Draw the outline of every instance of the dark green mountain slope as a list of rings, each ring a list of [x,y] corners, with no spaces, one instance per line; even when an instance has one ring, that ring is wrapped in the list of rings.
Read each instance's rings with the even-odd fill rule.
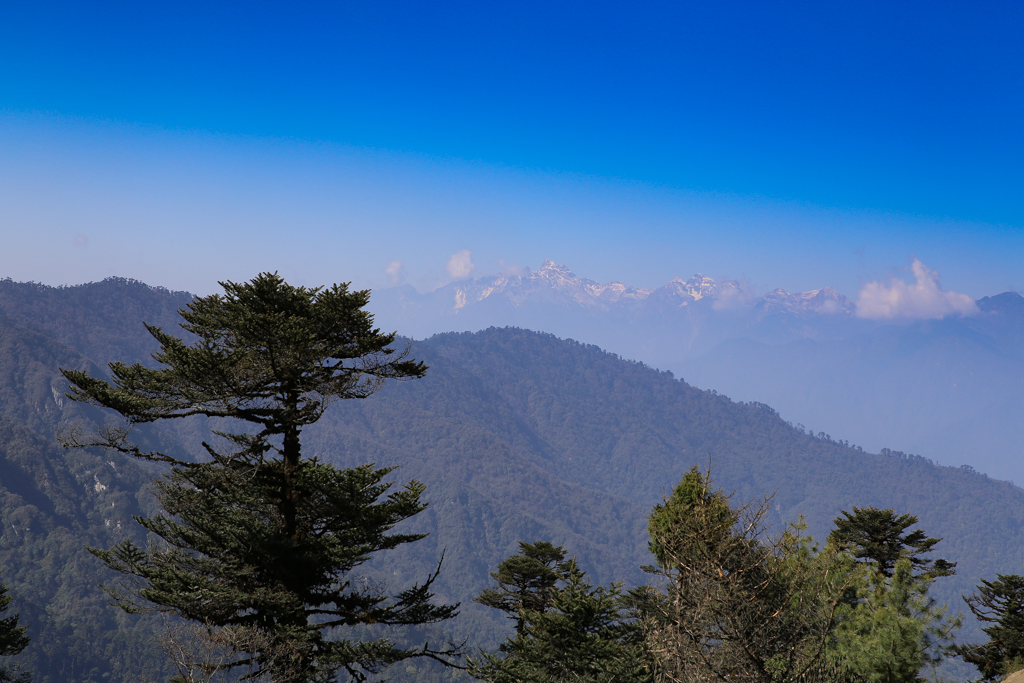
[[[64,450],[55,445],[54,432],[59,421],[88,415],[88,411],[63,399],[64,384],[56,367],[91,367],[91,363],[64,345],[42,334],[0,319],[0,519],[4,525],[0,541],[0,570],[23,622],[29,625],[30,646],[17,659],[39,683],[71,681],[139,681],[165,674],[165,661],[154,638],[156,621],[129,617],[111,607],[97,583],[113,578],[84,546],[107,547],[128,535],[141,536],[130,515],[141,513],[148,497],[143,491],[150,477],[135,464],[119,456]]]
[[[180,319],[176,312],[192,300],[192,294],[151,287],[135,280],[111,277],[97,283],[67,287],[51,287],[35,283],[20,283],[8,279],[0,280],[0,318],[39,332],[76,350],[79,354],[104,366],[111,360],[150,362],[149,354],[158,347],[142,326],[140,321],[175,330]]]
[[[444,575],[453,598],[468,596],[487,583],[486,572],[522,538],[547,538],[577,553],[599,580],[637,577],[630,569],[648,561],[642,531],[645,516],[664,490],[674,484],[691,465],[712,459],[719,482],[743,499],[774,492],[779,525],[804,514],[815,537],[823,540],[840,509],[871,505],[917,514],[928,533],[944,537],[941,556],[959,563],[959,576],[939,583],[940,596],[959,610],[959,593],[969,592],[980,577],[1020,570],[1023,558],[1024,490],[963,469],[938,467],[921,457],[869,454],[827,438],[808,435],[784,422],[768,406],[740,404],[636,363],[628,362],[595,348],[520,329],[491,329],[477,334],[444,334],[413,345],[414,355],[432,366],[425,380],[388,387],[368,400],[338,405],[308,436],[320,455],[345,465],[368,460],[402,465],[401,476],[424,480],[434,510],[419,523],[433,522],[432,543],[451,549],[454,569]]]

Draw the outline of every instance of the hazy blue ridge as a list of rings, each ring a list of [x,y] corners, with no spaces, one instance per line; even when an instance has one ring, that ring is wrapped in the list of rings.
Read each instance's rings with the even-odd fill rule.
[[[381,324],[419,339],[445,331],[477,331],[492,326],[516,326],[576,339],[677,374],[696,386],[713,388],[737,400],[768,403],[786,419],[878,451],[883,448],[922,453],[946,465],[968,465],[1002,479],[1024,481],[1024,298],[1012,291],[977,300],[975,315],[950,315],[938,320],[860,318],[855,303],[828,287],[796,294],[780,289],[757,296],[738,281],[717,282],[699,274],[687,281],[676,279],[655,290],[639,290],[620,283],[599,283],[574,274],[565,267],[547,261],[539,270],[454,282],[425,294],[407,286],[378,291],[373,302]]]

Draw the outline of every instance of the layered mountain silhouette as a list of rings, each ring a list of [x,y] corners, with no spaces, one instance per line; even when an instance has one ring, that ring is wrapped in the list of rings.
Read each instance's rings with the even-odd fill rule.
[[[509,631],[507,619],[471,602],[499,561],[516,551],[519,540],[545,540],[564,545],[597,582],[645,580],[638,566],[650,562],[645,532],[646,514],[692,465],[711,462],[718,482],[739,501],[771,494],[775,530],[804,514],[811,534],[822,540],[840,509],[871,505],[917,514],[928,534],[944,537],[937,555],[958,563],[958,576],[940,581],[935,594],[959,610],[959,594],[970,592],[980,578],[1018,571],[1024,551],[1024,490],[965,468],[940,467],[923,457],[894,452],[875,454],[789,424],[766,404],[735,402],[721,393],[701,389],[670,374],[588,345],[522,329],[504,328],[472,333],[451,333],[412,343],[411,354],[430,366],[425,379],[389,385],[369,399],[337,403],[303,438],[305,452],[342,466],[360,464],[397,465],[395,480],[419,479],[427,485],[428,509],[406,528],[430,533],[426,540],[380,556],[356,578],[401,589],[424,578],[445,557],[437,588],[441,599],[463,602],[462,615],[438,630],[413,633],[418,643],[447,636],[490,647]],[[73,366],[99,373],[109,360],[146,360],[155,346],[141,322],[176,329],[176,309],[191,297],[130,281],[114,279],[67,289],[0,280],[0,520],[0,569],[34,640],[23,657],[39,681],[148,680],[167,672],[157,642],[163,623],[122,614],[108,605],[95,583],[114,580],[82,546],[105,547],[140,530],[130,516],[153,511],[145,487],[155,471],[111,454],[61,450],[53,441],[56,428],[70,419],[102,421],[103,415],[62,398],[65,387],[56,368]],[[144,430],[139,436],[181,454],[198,452],[208,426],[198,422]],[[431,680],[435,674],[412,664],[390,674],[398,680]]]
[[[717,282],[699,273],[687,281],[678,278],[657,289],[641,289],[614,282],[603,284],[577,276],[564,266],[547,261],[537,270],[452,283],[432,292],[420,293],[410,286],[381,290],[373,296],[379,323],[420,338],[447,331],[472,331],[509,325],[547,332],[588,343],[678,374],[697,386],[717,390],[737,400],[767,402],[789,420],[876,451],[884,447],[923,454],[949,465],[966,464],[1000,478],[1024,482],[1024,298],[1013,291],[977,301],[977,314],[933,320],[875,320],[858,317],[854,302],[830,287],[795,294],[779,289],[757,296],[737,281]]]
[[[666,329],[681,332],[680,339],[699,340],[700,344],[684,343],[674,353],[688,355],[735,333],[774,314],[833,316],[846,321],[852,317],[854,304],[830,287],[794,295],[781,288],[756,298],[738,281],[717,282],[699,273],[688,280],[677,278],[656,289],[634,288],[618,282],[602,283],[575,275],[565,266],[547,260],[536,272],[528,269],[518,274],[503,274],[450,284],[423,295],[409,285],[377,291],[374,300],[380,322],[395,325],[415,336],[426,336],[443,331],[470,331],[491,326],[513,325],[559,333],[548,328],[560,325],[582,329],[594,334],[612,334],[595,324],[593,331],[584,324],[623,322],[664,325]],[[766,340],[779,341],[792,337],[769,327],[762,332]]]

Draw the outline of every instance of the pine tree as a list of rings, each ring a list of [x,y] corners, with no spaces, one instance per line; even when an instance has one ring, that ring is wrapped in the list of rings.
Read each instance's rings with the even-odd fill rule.
[[[846,591],[831,652],[842,659],[858,677],[874,683],[906,683],[916,679],[924,666],[937,664],[947,651],[952,631],[960,626],[960,618],[947,616],[945,606],[938,607],[927,593],[936,578],[953,575],[956,565],[945,560],[924,558],[942,539],[928,537],[921,529],[907,530],[919,521],[911,514],[896,515],[892,509],[854,508],[852,514],[843,510],[827,540],[830,547],[856,561],[853,584]]]
[[[491,683],[650,683],[654,678],[635,625],[627,618],[619,586],[593,587],[573,560],[564,565],[564,586],[551,590],[548,608],[542,611],[522,610],[523,630],[501,645],[501,655],[484,654],[481,660],[469,660],[469,670],[474,676]]]
[[[11,656],[16,655],[23,651],[31,641],[25,633],[27,626],[18,626],[20,616],[15,614],[11,616],[0,618],[0,656]],[[28,673],[18,671],[15,666],[9,667],[0,667],[0,683],[29,683],[31,679]],[[6,585],[0,583],[0,615],[7,611],[12,600],[8,593]]]
[[[834,622],[834,613],[846,588],[834,553],[818,553],[799,525],[773,539],[766,535],[763,520],[769,509],[769,500],[733,507],[727,495],[715,488],[709,476],[693,467],[663,503],[656,506],[649,517],[650,548],[659,566],[643,568],[657,578],[653,585],[632,591],[632,600],[645,633],[646,644],[655,661],[658,681],[707,681],[740,680],[773,683],[834,679],[826,660],[826,648]]]
[[[904,533],[910,527],[918,523],[918,517],[908,514],[896,515],[892,509],[880,509],[872,507],[859,508],[854,505],[852,514],[841,510],[842,516],[835,520],[836,527],[829,535],[828,542],[840,549],[850,552],[859,560],[870,562],[885,576],[891,578],[897,561],[903,557],[907,557],[915,571],[936,578],[955,574],[956,563],[950,563],[943,559],[927,559],[920,557],[932,551],[941,538],[928,538],[920,528]]]
[[[486,606],[506,612],[516,623],[516,634],[523,634],[524,624],[523,611],[543,612],[549,609],[553,590],[558,581],[566,577],[565,549],[545,541],[538,541],[532,544],[520,541],[520,553],[510,557],[500,563],[497,571],[489,575],[498,583],[497,587],[486,588],[474,601]]]
[[[169,473],[157,481],[155,491],[165,513],[138,521],[162,542],[143,548],[129,541],[93,553],[128,579],[111,593],[127,611],[162,610],[198,622],[240,651],[226,667],[247,666],[280,682],[329,681],[342,668],[357,680],[403,658],[445,654],[428,648],[404,649],[385,639],[366,641],[344,639],[344,628],[362,624],[407,625],[430,623],[453,617],[457,606],[432,605],[430,587],[436,572],[423,583],[390,597],[382,589],[353,582],[352,571],[376,552],[419,540],[423,535],[389,533],[395,525],[423,510],[422,485],[414,481],[394,492],[385,480],[392,468],[361,467],[341,470],[301,452],[300,431],[318,420],[335,400],[371,396],[385,381],[421,378],[427,367],[390,348],[396,335],[380,333],[367,310],[368,291],[349,292],[346,284],[323,288],[292,287],[276,274],[263,273],[248,283],[221,282],[225,294],[198,298],[180,312],[193,344],[146,325],[161,347],[154,356],[159,368],[110,363],[110,382],[73,370],[62,371],[71,384],[70,398],[117,411],[126,421],[120,426],[105,426],[89,439],[77,427],[62,435],[66,446],[105,446],[143,459],[170,464]],[[215,441],[202,443],[210,459],[192,463],[156,450],[144,450],[128,439],[134,425],[192,416],[219,418]]]
[[[668,569],[679,563],[681,558],[700,556],[714,551],[734,538],[733,528],[739,519],[737,512],[731,509],[728,499],[722,492],[712,488],[710,480],[695,466],[688,471],[667,500],[655,506],[648,518],[649,547],[660,567]],[[699,533],[681,533],[684,528],[695,532],[699,526]]]
[[[912,683],[918,680],[922,669],[941,660],[945,646],[951,642],[951,634],[960,624],[959,617],[948,618],[945,606],[939,607],[927,594],[933,578],[927,574],[913,575],[910,558],[902,557],[895,564],[891,576],[884,575],[872,565],[861,564],[856,592],[858,600],[842,607],[832,643],[832,654],[843,661],[856,676],[869,683]]]
[[[963,644],[954,648],[964,661],[977,667],[985,680],[994,680],[1024,667],[1024,577],[1017,575],[998,575],[995,581],[983,580],[976,594],[964,599],[978,620],[991,625],[983,629],[990,641],[980,644]]]

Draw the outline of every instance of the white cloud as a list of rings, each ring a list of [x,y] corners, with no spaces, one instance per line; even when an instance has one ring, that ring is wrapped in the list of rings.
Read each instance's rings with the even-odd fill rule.
[[[911,268],[916,282],[912,284],[893,278],[888,285],[877,281],[869,282],[860,290],[857,303],[857,316],[872,319],[908,318],[915,319],[939,319],[952,315],[972,315],[978,312],[975,301],[968,295],[954,292],[944,291],[940,288],[938,273],[929,269],[919,260],[914,258]]]
[[[837,300],[833,299],[825,299],[819,306],[817,309],[817,313],[829,315],[838,313],[842,311],[842,308]]]
[[[753,297],[749,287],[744,283],[729,280],[721,283],[718,287],[712,306],[714,310],[724,311],[729,310],[742,310],[750,306],[753,302]]]
[[[446,269],[450,277],[456,280],[463,280],[468,278],[472,274],[476,267],[472,260],[471,250],[467,249],[463,249],[450,257],[447,264]]]
[[[400,284],[404,279],[404,264],[398,260],[393,260],[388,265],[385,271],[390,277],[392,284]]]
[[[515,263],[508,264],[504,262],[504,260],[499,259],[498,263],[500,267],[500,274],[507,276],[521,276],[528,272],[529,268],[524,268]]]

